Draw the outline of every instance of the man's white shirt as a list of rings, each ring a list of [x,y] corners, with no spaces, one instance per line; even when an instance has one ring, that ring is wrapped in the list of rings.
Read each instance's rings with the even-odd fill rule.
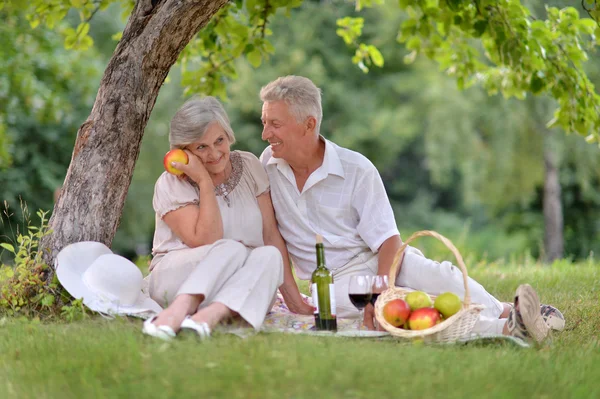
[[[310,175],[301,192],[297,188],[295,177],[291,168],[285,160],[272,157],[271,147],[267,147],[263,152],[260,159],[269,177],[272,200],[281,234],[286,242],[288,250],[296,266],[297,276],[302,279],[309,279],[316,266],[315,243],[316,233],[324,237],[326,264],[331,271],[340,268],[362,252],[369,251],[376,253],[383,242],[392,236],[399,234],[392,209],[379,173],[373,164],[364,155],[339,146],[324,138],[325,144],[324,159],[322,165]]]

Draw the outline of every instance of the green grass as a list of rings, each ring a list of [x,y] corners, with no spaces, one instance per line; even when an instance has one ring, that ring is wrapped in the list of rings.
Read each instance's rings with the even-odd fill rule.
[[[535,286],[543,301],[557,305],[567,317],[567,330],[554,336],[550,345],[540,348],[521,349],[510,346],[423,346],[395,340],[369,340],[264,334],[242,339],[229,335],[217,335],[207,342],[199,343],[191,337],[183,337],[169,344],[141,335],[141,321],[134,319],[107,320],[96,318],[72,324],[40,324],[5,319],[0,327],[0,398],[136,398],[199,397],[250,398],[384,398],[390,397],[459,398],[589,398],[600,397],[600,316],[600,265],[591,263],[575,265],[560,262],[551,267],[480,266],[472,268],[471,274],[501,300],[509,300],[518,284],[528,282]]]

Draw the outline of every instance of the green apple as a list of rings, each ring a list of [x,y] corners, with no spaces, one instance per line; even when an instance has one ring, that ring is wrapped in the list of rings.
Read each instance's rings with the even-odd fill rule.
[[[438,296],[437,296],[434,302],[434,308],[438,310],[442,315],[446,319],[459,312],[462,307],[462,303],[459,297],[455,294],[451,292],[446,292]]]
[[[409,306],[412,311],[422,308],[430,307],[434,306],[430,296],[426,293],[421,291],[412,291],[405,296],[405,300]]]

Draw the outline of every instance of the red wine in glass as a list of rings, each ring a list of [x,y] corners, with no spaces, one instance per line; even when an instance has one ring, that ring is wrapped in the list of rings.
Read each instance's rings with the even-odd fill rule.
[[[365,308],[367,304],[371,301],[371,294],[355,294],[351,293],[350,295],[349,293],[349,298],[353,305],[359,310],[361,310]]]
[[[348,287],[348,292],[349,298],[352,303],[358,310],[360,315],[357,321],[357,327],[360,333],[361,328],[364,317],[364,309],[371,300],[372,286],[371,276],[365,275],[364,276],[358,275],[351,276]]]

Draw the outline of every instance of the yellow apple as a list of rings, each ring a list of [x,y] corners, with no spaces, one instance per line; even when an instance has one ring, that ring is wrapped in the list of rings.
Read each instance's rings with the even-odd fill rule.
[[[181,170],[174,168],[171,164],[171,162],[177,162],[185,164],[188,164],[189,160],[188,156],[186,152],[180,149],[173,149],[166,153],[163,159],[163,163],[166,171],[174,175],[178,176],[184,174]]]

